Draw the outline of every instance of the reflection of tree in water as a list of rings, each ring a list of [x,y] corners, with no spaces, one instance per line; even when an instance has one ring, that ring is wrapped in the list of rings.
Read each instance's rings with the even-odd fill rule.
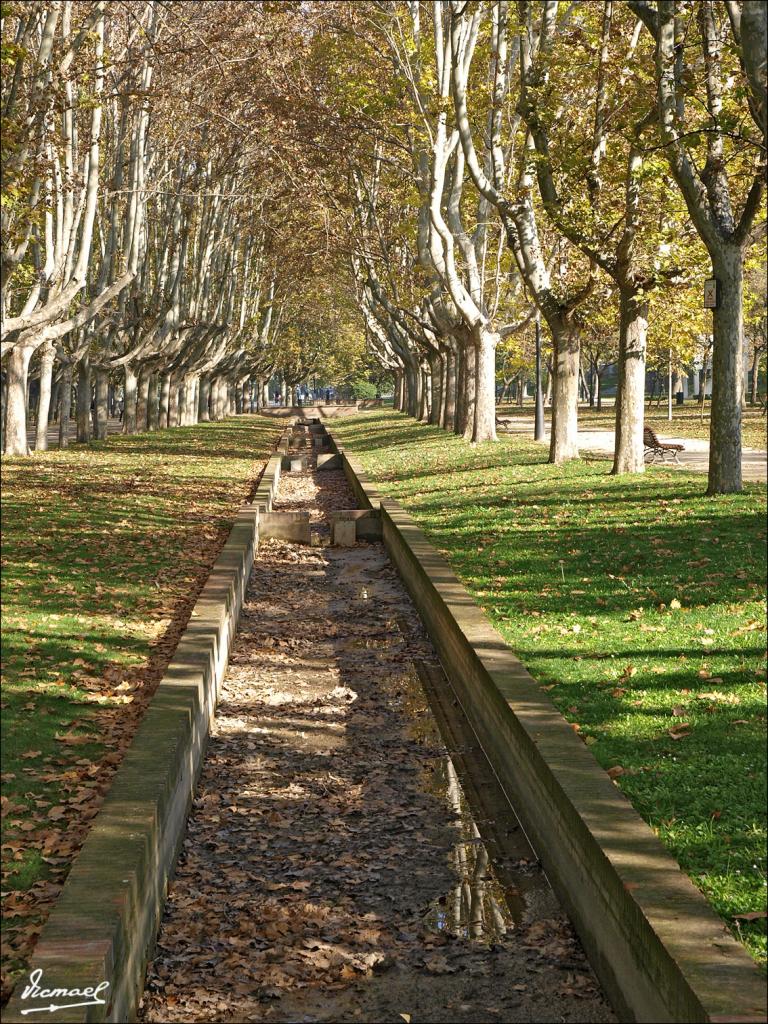
[[[452,856],[458,880],[456,885],[438,911],[435,923],[438,929],[477,940],[494,941],[504,936],[512,923],[501,888],[490,869],[488,853],[472,816],[452,761],[445,758],[445,790],[448,801],[455,814],[461,837],[455,845]]]

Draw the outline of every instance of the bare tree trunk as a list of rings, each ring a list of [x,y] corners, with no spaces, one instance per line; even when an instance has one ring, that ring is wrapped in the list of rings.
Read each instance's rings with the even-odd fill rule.
[[[206,422],[210,421],[209,405],[211,389],[211,380],[209,374],[205,374],[200,377],[198,399],[198,422]]]
[[[724,247],[713,262],[713,270],[719,282],[719,302],[713,317],[712,389],[708,489],[709,495],[739,492],[742,488],[741,455],[741,435],[743,379],[743,325],[742,296],[743,270],[741,249],[737,246]]]
[[[38,403],[38,414],[36,430],[36,450],[42,451],[48,449],[48,437],[49,415],[51,404],[53,369],[55,358],[55,349],[51,341],[42,345],[40,365],[40,391]]]
[[[578,417],[579,345],[578,338],[573,332],[556,336],[553,331],[554,358],[552,422],[549,461],[555,465],[571,459],[579,458],[578,438]]]
[[[66,449],[69,445],[69,432],[72,398],[72,365],[68,362],[62,369],[60,386],[61,388],[61,403],[59,423],[59,445],[60,449]]]
[[[148,418],[149,392],[151,380],[151,372],[146,366],[141,369],[138,377],[137,392],[137,409],[136,413],[137,429],[140,432],[145,432],[148,427]]]
[[[442,425],[446,430],[453,432],[456,426],[457,388],[457,351],[453,343],[447,354],[446,379],[446,396],[444,406],[444,413]]]
[[[265,380],[262,385],[261,399],[261,403],[263,408],[269,408],[269,384],[268,380]]]
[[[52,386],[51,399],[49,409],[49,417],[48,415],[49,424],[58,421],[59,414],[58,410],[60,399],[60,379],[55,379]]]
[[[596,407],[598,412],[602,411],[602,387],[601,374],[596,364],[595,373],[595,377],[593,387],[596,398]]]
[[[26,422],[27,414],[27,382],[29,365],[34,348],[17,344],[12,350],[7,361],[6,391],[5,445],[4,450],[6,455],[28,455]]]
[[[168,424],[168,428],[174,428],[180,425],[180,382],[178,377],[172,373],[170,379],[169,401]]]
[[[161,375],[160,384],[159,415],[159,425],[160,429],[166,429],[169,425],[170,394],[171,392],[171,373],[165,373]]]
[[[76,413],[76,438],[79,443],[87,443],[91,437],[91,404],[92,400],[90,362],[87,355],[82,357],[77,366],[77,390]]]
[[[551,361],[547,359],[547,383],[544,401],[545,406],[551,406],[552,403],[554,380],[553,366]]]
[[[406,404],[406,374],[401,370],[395,370],[394,375],[394,408],[398,413],[402,413]]]
[[[136,433],[137,425],[137,378],[135,373],[131,367],[126,364],[124,371],[124,392],[123,433],[128,435]]]
[[[108,433],[108,423],[109,411],[108,407],[109,389],[109,374],[107,370],[99,368],[94,373],[94,404],[93,429],[95,440],[106,440]]]
[[[495,425],[495,352],[500,337],[496,334],[478,326],[475,332],[474,346],[476,361],[476,369],[472,442],[493,441],[497,440]]]
[[[195,377],[190,374],[185,374],[182,381],[181,396],[181,407],[180,422],[182,426],[187,426],[192,425],[195,421],[196,410],[195,405]]]
[[[439,425],[441,412],[442,400],[443,370],[443,364],[444,360],[439,352],[434,352],[430,357],[430,366],[431,370],[430,379],[430,390],[431,394],[430,398],[429,421],[430,425]]]
[[[614,460],[612,474],[641,473],[645,470],[643,437],[644,417],[646,347],[648,318],[648,302],[629,289],[620,288],[619,387],[617,397]]]
[[[149,379],[147,406],[147,424],[148,430],[153,432],[158,430],[159,426],[159,405],[158,376],[157,372],[152,372]]]
[[[418,376],[419,386],[419,399],[418,414],[417,418],[424,423],[428,423],[430,414],[429,399],[431,388],[431,376],[425,369],[423,365],[419,365],[416,372]]]
[[[448,385],[448,371],[450,355],[450,350],[442,347],[440,355],[440,400],[436,420],[437,426],[445,427],[446,408]]]
[[[404,411],[413,418],[417,417],[419,408],[418,395],[417,373],[411,361],[405,363],[404,379],[405,383],[404,391],[405,405]]]

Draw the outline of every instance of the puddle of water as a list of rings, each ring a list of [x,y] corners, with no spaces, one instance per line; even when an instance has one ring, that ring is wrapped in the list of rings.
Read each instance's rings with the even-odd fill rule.
[[[457,880],[451,891],[434,902],[422,920],[425,925],[438,932],[447,932],[459,937],[487,943],[498,941],[521,922],[525,907],[518,891],[511,891],[504,886],[494,871],[488,849],[481,836],[463,791],[454,764],[447,756],[432,774],[433,786],[450,805],[456,816],[456,826],[459,836],[450,854]]]
[[[422,921],[433,930],[491,944],[524,924],[552,912],[558,904],[513,811],[460,709],[455,708],[453,694],[439,666],[418,664],[382,683],[401,707],[412,737],[425,747],[424,787],[448,806],[452,814],[457,835],[450,857],[457,878],[452,890],[430,904]],[[436,680],[442,690],[438,696]]]

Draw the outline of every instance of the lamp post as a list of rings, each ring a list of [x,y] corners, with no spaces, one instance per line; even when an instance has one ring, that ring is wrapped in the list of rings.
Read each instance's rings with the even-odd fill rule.
[[[541,337],[540,314],[537,310],[535,321],[536,372],[535,395],[535,417],[534,440],[544,440],[544,414],[542,384],[541,361]]]

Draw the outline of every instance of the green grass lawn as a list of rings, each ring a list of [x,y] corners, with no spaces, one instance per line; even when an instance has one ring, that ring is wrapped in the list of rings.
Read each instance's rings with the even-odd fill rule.
[[[766,921],[759,916],[766,908],[765,644],[766,486],[749,484],[742,495],[705,498],[705,475],[653,468],[640,477],[610,477],[610,461],[595,459],[555,467],[547,464],[540,446],[518,436],[471,447],[461,439],[393,412],[376,412],[333,423],[334,434],[360,459],[373,481],[410,510],[436,547],[441,550],[513,649],[684,868],[758,960],[765,960]]]
[[[184,627],[199,590],[228,533],[239,503],[246,498],[278,431],[274,421],[254,416],[132,437],[117,436],[100,443],[3,461],[2,517],[3,597],[2,638],[3,992],[22,968],[124,749]]]
[[[710,423],[710,405],[706,405],[703,418],[697,405],[690,401],[682,407],[673,406],[673,421],[668,421],[666,404],[662,402],[661,406],[646,404],[645,423],[650,426],[662,437],[674,437],[709,439]],[[743,411],[742,436],[744,447],[766,450],[766,416],[756,408],[748,407]],[[582,405],[579,410],[579,429],[584,430],[615,430],[615,413],[612,401],[599,412]],[[529,399],[523,408],[507,403],[498,406],[499,416],[521,416],[531,420],[531,433],[533,429],[533,404]],[[550,413],[548,408],[545,412],[548,422]]]

